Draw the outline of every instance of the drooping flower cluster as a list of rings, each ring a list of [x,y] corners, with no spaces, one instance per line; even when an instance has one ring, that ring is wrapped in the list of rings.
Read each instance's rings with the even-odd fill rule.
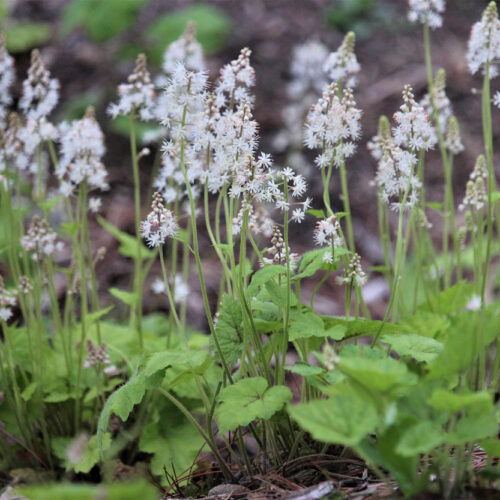
[[[0,319],[5,322],[9,320],[13,316],[12,308],[16,306],[17,301],[16,299],[17,293],[15,290],[11,291],[7,290],[5,286],[4,280],[2,276],[0,276]]]
[[[55,107],[59,99],[59,83],[57,79],[51,78],[50,72],[45,68],[39,52],[36,48],[31,54],[31,64],[28,71],[28,78],[23,82],[22,89],[22,95],[19,103],[19,107],[28,119],[39,120],[47,117]]]
[[[163,199],[159,193],[153,193],[152,211],[148,215],[145,221],[141,221],[141,236],[146,239],[147,242],[150,247],[157,247],[165,243],[166,237],[174,237],[178,226],[176,222],[175,217],[171,211],[166,209],[163,204]]]
[[[57,242],[57,235],[50,227],[48,223],[45,219],[41,220],[38,216],[34,216],[28,230],[26,235],[21,238],[21,245],[26,251],[32,255],[32,259],[37,262],[42,261],[44,257],[53,255],[57,251],[62,250],[62,242]]]
[[[499,74],[497,61],[500,59],[500,21],[498,18],[496,3],[492,1],[483,12],[481,20],[473,25],[468,45],[467,58],[470,72],[474,74],[481,69],[484,73],[487,63],[490,63],[489,77],[494,78]]]
[[[485,157],[481,154],[477,159],[474,168],[469,177],[466,187],[466,193],[463,202],[459,206],[459,210],[481,210],[487,202],[487,194],[486,190],[487,176],[487,171]]]
[[[356,75],[360,70],[360,66],[357,60],[355,52],[355,35],[353,32],[349,32],[345,37],[341,45],[337,51],[330,53],[324,64],[324,70],[332,81],[344,87],[354,87],[356,84]]]
[[[423,24],[427,23],[429,27],[434,29],[442,26],[442,15],[445,9],[445,0],[409,0],[409,6],[408,19],[412,22],[419,22]]]
[[[342,161],[354,154],[355,148],[354,142],[360,135],[360,122],[361,112],[356,106],[351,89],[345,89],[341,99],[338,97],[338,84],[330,84],[316,104],[312,106],[307,118],[305,133],[305,144],[310,149],[322,149],[322,153],[317,157],[315,162],[318,167],[323,168],[333,164],[338,167]]]
[[[0,35],[0,126],[4,125],[8,107],[12,104],[12,97],[10,92],[10,88],[13,83],[15,78],[14,61],[7,51],[5,44],[4,36]]]
[[[291,80],[287,87],[287,91],[290,97],[295,100],[302,99],[308,92],[312,91],[319,95],[328,83],[324,67],[328,54],[328,49],[321,43],[317,41],[309,41],[305,43],[297,46],[293,50],[292,61],[290,67]]]
[[[341,277],[337,277],[338,284],[342,285],[347,284],[354,285],[359,287],[362,286],[366,283],[367,277],[366,273],[362,269],[360,256],[356,253],[351,255],[347,269],[345,269],[345,274]]]
[[[437,141],[436,133],[424,108],[415,101],[412,89],[410,85],[405,85],[403,92],[403,104],[398,112],[394,113],[394,118],[396,125],[393,129],[393,134],[396,145],[404,147],[414,151],[427,150],[432,149]]]
[[[102,161],[102,157],[105,153],[104,136],[95,118],[93,109],[89,108],[84,117],[69,124],[64,122],[60,127],[61,137],[60,145],[61,157],[56,169],[56,174],[61,183],[60,190],[63,195],[67,196],[85,180],[90,188],[105,190],[109,188],[106,179],[107,173]]]
[[[101,343],[101,345],[97,347],[91,340],[87,340],[87,357],[85,358],[83,367],[84,369],[93,368],[97,368],[104,369],[104,373],[110,372],[110,369],[114,370],[115,368],[111,363],[107,348],[105,343]]]
[[[146,55],[140,54],[137,58],[135,67],[133,73],[128,77],[127,82],[119,85],[118,90],[119,99],[117,103],[111,104],[108,109],[109,114],[114,118],[118,116],[129,116],[133,113],[137,113],[142,120],[146,121],[154,119],[155,115],[155,90],[147,66]]]

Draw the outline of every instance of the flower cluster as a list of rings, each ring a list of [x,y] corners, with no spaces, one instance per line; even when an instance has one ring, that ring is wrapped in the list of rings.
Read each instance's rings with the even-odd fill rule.
[[[487,201],[486,185],[487,179],[486,161],[484,156],[480,155],[477,159],[474,168],[469,177],[466,187],[466,193],[463,202],[459,206],[459,210],[482,210]]]
[[[175,69],[180,61],[188,71],[199,72],[205,70],[205,63],[203,55],[203,50],[201,45],[196,38],[196,28],[194,22],[189,22],[185,31],[181,37],[169,45],[165,51],[163,58],[162,69],[166,75],[170,75],[174,73]]]
[[[141,221],[141,236],[146,239],[147,242],[150,247],[157,247],[165,243],[166,237],[174,237],[178,227],[173,213],[169,210],[165,209],[161,195],[158,192],[153,194],[152,210],[148,215],[145,221]]]
[[[329,247],[333,249],[343,246],[343,241],[341,235],[341,228],[337,216],[333,214],[329,217],[321,220],[317,222],[313,234],[313,238],[316,245]],[[331,252],[325,252],[324,256],[324,260],[330,263],[334,260]]]
[[[220,77],[215,91],[217,106],[219,109],[223,107],[232,108],[234,104],[253,101],[253,97],[248,90],[255,85],[255,72],[250,63],[251,50],[247,48],[243,48],[240,53],[238,58],[222,68],[220,72]]]
[[[307,118],[305,133],[305,144],[310,149],[322,148],[322,153],[317,157],[315,162],[318,167],[323,168],[333,164],[337,166],[346,158],[354,155],[355,147],[353,141],[360,137],[360,122],[361,112],[356,106],[351,89],[345,89],[341,98],[339,98],[337,84],[333,83],[324,91],[322,96],[316,104],[312,106]]]
[[[23,82],[22,95],[19,104],[20,108],[28,119],[39,120],[48,116],[55,107],[59,99],[59,83],[57,79],[51,78],[50,72],[45,68],[39,52],[36,48],[31,55],[31,64],[28,71],[28,78]]]
[[[328,83],[324,67],[325,61],[328,55],[328,49],[321,43],[317,41],[310,41],[304,44],[296,46],[293,51],[292,60],[290,68],[291,80],[287,88],[287,92],[292,99],[302,99],[305,94],[312,90],[315,93],[320,94],[324,88]]]
[[[263,257],[262,265],[277,264],[286,265],[287,260],[285,244],[281,231],[277,226],[274,226],[272,230],[272,235],[271,240],[272,246],[266,250],[269,257]],[[299,259],[300,255],[296,253],[291,253],[289,248],[289,256],[290,268],[294,270]]]
[[[432,95],[427,92],[420,102],[420,104],[425,110],[429,117],[433,117],[434,107],[435,107],[437,114],[438,124],[442,133],[445,134],[448,128],[449,121],[452,116],[452,110],[451,103],[446,94],[446,75],[444,69],[440,69],[437,73],[432,88]]]
[[[91,340],[87,340],[87,357],[85,358],[83,368],[86,369],[96,367],[104,367],[102,366],[110,367],[111,362],[107,350],[106,346],[103,342],[99,347],[95,346]],[[106,372],[106,368],[104,371]]]
[[[10,88],[15,78],[14,61],[7,51],[5,43],[4,37],[0,35],[0,125],[4,125],[8,107],[12,102],[12,97],[10,92]]]
[[[434,29],[442,26],[442,15],[445,9],[445,0],[409,0],[409,6],[408,19],[412,22],[419,22],[423,24],[427,23],[429,27]]]
[[[57,251],[62,250],[62,242],[57,242],[57,235],[50,227],[48,223],[45,219],[41,220],[38,216],[34,216],[28,230],[26,235],[21,238],[21,245],[27,252],[32,254],[32,259],[35,261],[41,261],[46,256],[52,256]]]
[[[345,37],[341,45],[337,51],[330,54],[324,64],[324,70],[332,81],[347,87],[354,87],[356,84],[356,75],[360,70],[360,66],[358,62],[354,51],[355,47],[355,35],[353,32],[349,32]]]
[[[398,112],[394,113],[394,118],[396,125],[393,130],[394,140],[396,145],[405,147],[413,151],[428,150],[433,148],[437,141],[436,133],[424,108],[415,101],[412,89],[410,85],[405,85],[403,92],[403,104]]]
[[[154,119],[155,115],[155,90],[147,66],[146,55],[140,54],[137,58],[136,65],[132,74],[128,76],[127,83],[119,84],[118,89],[119,101],[110,105],[108,109],[109,114],[114,118],[118,116],[128,116],[137,112],[142,121],[146,121]]]
[[[384,141],[383,150],[383,155],[379,161],[376,175],[375,182],[379,190],[379,195],[384,203],[391,204],[392,208],[396,210],[401,210],[405,193],[407,193],[405,204],[405,208],[410,208],[416,205],[421,184],[414,172],[414,168],[417,162],[415,154],[407,151],[394,144],[392,140]]]
[[[7,321],[13,316],[12,308],[16,306],[17,300],[16,301],[17,291],[10,291],[6,289],[3,277],[0,275],[0,319],[3,321]]]
[[[458,122],[455,116],[452,116],[449,121],[448,128],[445,140],[445,144],[447,149],[454,155],[458,154],[464,150],[464,146],[461,138],[459,126]]]
[[[489,77],[494,79],[498,74],[498,66],[497,62],[500,57],[500,21],[498,18],[496,3],[492,1],[484,11],[481,20],[473,25],[468,45],[467,58],[470,72],[474,74],[481,69],[485,71],[487,64],[490,64]]]
[[[187,298],[189,294],[190,289],[188,284],[183,278],[181,274],[176,274],[172,289],[173,294],[174,302],[178,304],[184,302]],[[158,295],[162,294],[166,294],[166,288],[165,283],[161,278],[156,278],[153,282],[151,286],[153,293]]]
[[[84,181],[87,181],[89,188],[97,188],[103,190],[109,189],[106,179],[107,173],[101,159],[105,152],[104,137],[100,127],[95,118],[93,109],[89,107],[83,119],[74,121],[70,124],[64,123],[60,126],[61,136],[60,144],[61,157],[56,169],[56,174],[61,183],[60,190],[63,195],[67,196]]]
[[[367,277],[366,273],[362,269],[360,256],[355,252],[350,258],[348,266],[345,270],[345,274],[341,277],[337,277],[338,284],[342,285],[347,284],[354,285],[359,287],[364,285],[366,283]]]
[[[382,115],[379,119],[379,122],[377,135],[373,136],[371,140],[367,144],[367,148],[372,156],[377,162],[381,160],[384,155],[384,149],[387,142],[392,142],[391,128],[389,120],[386,116]]]

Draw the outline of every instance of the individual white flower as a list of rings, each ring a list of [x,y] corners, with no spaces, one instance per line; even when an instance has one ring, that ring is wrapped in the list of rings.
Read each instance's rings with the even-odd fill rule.
[[[93,213],[97,213],[101,210],[102,206],[102,199],[97,197],[91,197],[88,201],[88,207],[89,211]]]
[[[393,115],[397,126],[393,128],[394,141],[398,146],[402,146],[414,151],[427,150],[432,149],[437,141],[436,133],[424,108],[415,101],[411,86],[406,84],[403,91],[403,104],[398,112]]]
[[[442,26],[442,15],[445,9],[445,0],[409,0],[409,6],[408,19],[412,22],[419,22],[423,24],[428,23],[429,27],[434,29]]]
[[[481,20],[473,25],[468,45],[467,58],[470,72],[474,74],[481,69],[484,73],[488,62],[490,65],[489,77],[494,79],[498,74],[498,66],[497,62],[500,57],[500,24],[496,4],[493,0],[483,12]]]
[[[4,125],[8,107],[12,104],[12,98],[10,89],[15,79],[14,61],[7,51],[4,37],[0,34],[0,125]]]
[[[151,286],[151,288],[152,292],[156,295],[158,295],[166,293],[166,288],[165,283],[162,279],[158,278],[156,278],[153,282]]]
[[[164,244],[167,237],[174,237],[178,227],[173,213],[169,210],[165,209],[161,195],[158,192],[153,194],[152,210],[148,215],[145,221],[141,221],[141,236],[146,239],[147,242],[150,247],[157,247]]]
[[[106,178],[107,172],[102,162],[102,157],[105,153],[104,136],[94,116],[93,108],[89,108],[82,120],[76,120],[69,124],[63,123],[60,128],[61,132],[60,147],[61,156],[56,169],[56,174],[61,183],[61,192],[65,193],[69,191],[68,183],[74,188],[80,185],[83,181],[87,182],[89,188],[105,190],[109,188]],[[90,211],[98,211],[100,207],[95,200],[92,206],[89,201]]]
[[[34,120],[47,117],[55,107],[59,99],[59,81],[50,77],[49,71],[45,68],[38,50],[34,49],[31,54],[31,64],[28,70],[28,77],[23,83],[22,93],[19,106],[27,118]]]
[[[340,84],[346,87],[354,87],[356,84],[356,75],[360,70],[360,66],[358,62],[354,51],[355,47],[355,35],[353,32],[349,32],[345,37],[341,45],[337,51],[331,53],[326,60],[323,68],[333,82]]]
[[[139,117],[144,121],[148,121],[154,119],[156,115],[155,110],[155,91],[154,86],[151,81],[150,74],[147,68],[146,55],[140,54],[137,58],[136,65],[132,74],[128,76],[127,83],[118,85],[118,94],[119,98],[118,102],[110,105],[108,109],[109,114],[114,118],[118,116],[129,116],[133,113],[138,113]]]
[[[181,274],[177,274],[175,277],[174,288],[174,301],[179,304],[185,301],[188,296],[190,291],[189,286],[184,280]]]
[[[26,235],[21,238],[21,245],[27,252],[31,254],[33,260],[39,262],[46,256],[51,256],[62,248],[62,243],[57,241],[57,234],[53,232],[49,225],[45,219],[41,220],[38,216],[34,216],[28,230]]]

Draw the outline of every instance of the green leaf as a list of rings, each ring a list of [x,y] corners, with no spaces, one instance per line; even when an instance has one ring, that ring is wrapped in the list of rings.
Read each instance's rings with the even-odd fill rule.
[[[314,217],[319,219],[323,219],[326,217],[324,211],[319,209],[309,209],[305,212],[307,213],[314,216]]]
[[[292,341],[299,339],[308,338],[315,336],[321,337],[326,336],[323,322],[321,318],[313,312],[307,311],[303,313],[296,311],[291,314],[289,330],[289,340]]]
[[[313,438],[321,442],[351,446],[355,446],[368,434],[374,431],[378,424],[379,418],[376,411],[370,403],[358,396],[353,392],[338,394],[327,400],[317,400],[307,403],[288,407],[289,413],[299,426],[311,434]]]
[[[265,285],[264,289],[259,293],[258,298],[264,302],[268,300],[272,301],[273,303],[282,308],[286,308],[287,296],[288,292],[290,292],[290,306],[293,307],[298,304],[297,298],[294,292],[288,288],[287,284],[278,285],[275,281],[267,281]]]
[[[343,373],[368,388],[383,392],[387,392],[399,386],[410,385],[417,383],[416,376],[410,373],[404,363],[386,356],[382,357],[375,357],[373,350],[365,348],[357,348],[351,345],[349,349],[345,348],[341,353],[337,366]]]
[[[62,200],[62,196],[54,196],[56,197],[48,198],[50,199],[40,201],[38,204],[42,211],[49,212]]]
[[[500,458],[500,441],[496,438],[490,438],[492,439],[487,439],[483,440],[479,443],[482,449],[483,448],[484,449],[490,458],[497,457],[495,458]]]
[[[63,14],[62,25],[63,33],[67,34],[75,28],[79,26],[84,26],[92,41],[99,42],[104,42],[120,34],[132,25],[136,18],[138,9],[147,0],[73,0],[65,9]]]
[[[331,328],[338,325],[342,326],[346,328],[345,336],[348,337],[359,335],[374,335],[378,333],[382,324],[382,321],[376,320],[370,320],[361,318],[357,319],[347,320],[343,317],[321,316],[325,325],[325,329],[329,330]],[[401,333],[401,328],[399,325],[392,323],[385,323],[383,330],[383,334],[392,333]]]
[[[250,298],[256,296],[259,289],[263,285],[269,281],[280,275],[286,274],[287,271],[285,267],[280,265],[269,265],[255,272],[252,277],[250,284],[247,290],[247,294]]]
[[[219,310],[219,314],[215,328],[215,331],[220,348],[226,362],[232,365],[236,363],[240,357],[243,349],[243,328],[242,324],[243,320],[241,304],[226,293],[222,298]],[[215,343],[211,337],[211,345],[215,351]]]
[[[42,46],[50,39],[52,32],[50,24],[42,22],[31,22],[17,21],[15,22],[10,22],[6,28],[5,35],[7,50],[11,53],[18,53],[27,51],[33,48]]]
[[[423,303],[419,305],[418,310],[443,314],[451,314],[463,310],[472,297],[475,292],[475,285],[464,281],[462,281],[443,291],[431,297]]]
[[[289,372],[295,373],[302,376],[302,377],[306,377],[315,375],[319,375],[325,373],[324,369],[318,366],[312,366],[305,362],[301,361],[297,361],[294,366],[285,366],[286,370],[291,371]]]
[[[498,425],[493,415],[475,415],[462,418],[459,420],[453,433],[448,434],[447,443],[455,445],[460,445],[469,442],[474,443],[480,440],[492,437],[497,436],[498,432]]]
[[[132,306],[136,304],[138,302],[139,298],[137,294],[135,293],[122,290],[116,288],[112,288],[108,290],[112,295],[127,305]]]
[[[34,393],[38,386],[38,382],[32,382],[23,390],[21,394],[21,398],[25,401],[29,401]]]
[[[197,30],[197,38],[203,47],[206,53],[213,53],[223,47],[230,30],[231,22],[222,9],[206,3],[198,3],[177,11],[166,14],[160,17],[146,30],[145,34],[148,41],[150,49],[148,53],[156,63],[160,63],[165,49],[168,45],[177,39],[184,31],[189,21],[195,22]]]
[[[330,248],[323,248],[325,249],[313,250],[305,253],[301,259],[297,271],[296,275],[291,278],[294,280],[298,280],[312,276],[319,270],[328,270],[333,268],[333,264],[324,261],[324,256],[332,251]],[[341,256],[349,253],[348,251],[342,248],[337,248],[335,251],[335,256],[336,260]]]
[[[76,234],[79,228],[79,227],[78,223],[74,222],[74,223],[65,222],[61,224],[61,229],[65,232],[72,236]]]
[[[181,367],[190,372],[195,369],[203,365],[207,360],[209,353],[205,350],[198,351],[167,351],[154,353],[146,363],[144,370],[144,376],[149,377],[162,370],[168,367]]]
[[[126,421],[135,406],[141,402],[145,394],[147,385],[145,376],[137,370],[127,382],[109,396],[101,412],[98,423],[97,437],[100,451],[103,451],[103,437],[107,430],[110,418],[112,414],[116,414],[122,421]]]
[[[92,313],[87,314],[86,318],[88,323],[91,323],[99,320],[106,315],[112,310],[114,309],[114,305],[112,305],[102,309],[101,309]]]
[[[392,350],[396,351],[401,356],[409,356],[413,358],[417,361],[430,362],[443,350],[443,344],[431,338],[409,333],[410,334],[387,334],[382,336],[381,341],[390,344]]]
[[[246,426],[254,420],[258,418],[266,420],[271,418],[274,414],[282,408],[284,404],[292,399],[292,394],[289,388],[285,386],[274,386],[269,388],[266,380],[262,377],[254,377],[241,380],[232,385],[225,388],[221,393],[219,397],[220,403],[216,410],[216,419],[222,432],[229,430],[234,430],[239,426]]]
[[[74,442],[80,438],[53,438],[51,442],[55,455],[62,461],[67,471],[72,470],[76,473],[88,473],[100,460],[100,455],[96,435],[94,435],[84,443],[83,449],[80,451],[78,461],[74,462],[70,459],[69,449]],[[111,434],[107,432],[102,435],[102,450],[105,451],[111,446]]]
[[[98,221],[103,228],[114,236],[121,244],[119,248],[120,253],[126,257],[137,259],[137,249],[138,245],[136,237],[130,235],[120,230],[100,216],[97,216]],[[147,259],[153,257],[156,253],[155,251],[148,249],[141,241],[141,259]]]
[[[187,470],[193,463],[203,447],[204,441],[193,425],[185,420],[181,423],[173,426],[169,426],[165,437],[161,434],[157,424],[153,423],[146,426],[141,434],[139,444],[139,448],[142,452],[151,453],[154,455],[151,461],[151,469],[152,473],[158,476],[164,476],[164,469],[171,473]]]
[[[339,341],[343,339],[346,335],[348,331],[346,326],[344,325],[337,324],[329,328],[325,331],[326,336],[333,339],[334,340]]]
[[[462,393],[462,394],[442,389],[436,389],[429,400],[430,406],[436,410],[447,411],[454,413],[459,412],[463,410],[467,410],[474,414],[487,413],[491,413],[493,410],[493,403],[492,396],[489,392],[485,391],[470,393]]]
[[[139,498],[142,500],[157,500],[158,496],[158,490],[154,486],[143,480],[133,482],[127,481],[120,483],[92,485],[57,482],[53,484],[41,484],[18,487],[15,490],[15,494],[31,500],[94,500],[98,498],[102,498],[108,500],[136,500]]]
[[[428,453],[438,446],[442,444],[446,441],[446,434],[437,423],[427,420],[418,422],[414,425],[409,427],[404,433],[401,439],[396,446],[396,452],[405,457],[412,457],[424,453]]]

